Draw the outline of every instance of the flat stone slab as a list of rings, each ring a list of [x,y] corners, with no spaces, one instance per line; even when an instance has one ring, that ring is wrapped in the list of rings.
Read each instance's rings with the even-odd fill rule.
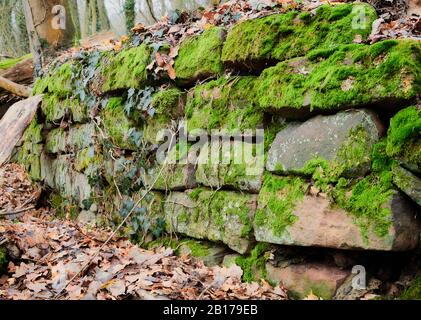
[[[253,155],[253,145],[240,141],[212,141],[204,146],[201,150],[198,159],[198,164],[196,174],[196,179],[199,184],[209,187],[216,188],[227,188],[254,193],[258,193],[262,185],[264,166],[264,158],[263,151],[260,158]]]
[[[284,174],[304,173],[307,166],[316,161],[325,161],[332,167],[337,168],[340,174],[351,177],[363,176],[371,169],[371,154],[373,145],[379,140],[380,128],[377,120],[373,114],[365,110],[351,110],[328,116],[317,116],[303,123],[291,123],[285,129],[278,133],[269,151],[266,165],[267,171]]]
[[[257,241],[266,242],[282,245],[288,245],[314,247],[323,247],[343,249],[356,249],[390,251],[401,251],[414,249],[419,243],[419,223],[415,220],[416,210],[399,192],[395,192],[389,202],[383,205],[392,211],[390,218],[392,222],[386,235],[381,237],[374,233],[371,228],[363,232],[356,222],[356,218],[346,211],[335,206],[327,198],[320,196],[306,195],[295,203],[291,214],[287,217],[289,221],[285,225],[283,230],[276,230],[273,226],[284,217],[274,217],[270,207],[259,203],[258,215],[267,215],[267,221],[255,223],[255,236]],[[280,198],[285,197],[282,191],[278,191]]]
[[[167,231],[170,233],[177,233],[201,240],[207,240],[226,243],[225,244],[233,250],[243,254],[247,252],[251,247],[254,241],[252,233],[252,223],[257,205],[257,197],[254,195],[248,195],[227,191],[213,191],[201,189],[181,193],[177,192],[171,193],[165,202],[164,209],[167,225]]]

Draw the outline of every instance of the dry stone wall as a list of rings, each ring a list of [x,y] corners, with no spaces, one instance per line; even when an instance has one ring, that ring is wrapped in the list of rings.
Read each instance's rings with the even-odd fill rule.
[[[17,149],[16,160],[26,166],[33,179],[42,183],[51,191],[50,201],[60,213],[91,223],[117,225],[128,213],[133,215],[123,232],[137,241],[145,242],[176,234],[223,244],[238,253],[259,257],[261,244],[385,251],[403,251],[417,248],[420,236],[420,224],[416,217],[420,213],[421,131],[421,110],[418,103],[421,90],[421,43],[413,40],[387,40],[371,44],[365,43],[377,14],[371,6],[359,3],[319,7],[315,13],[290,11],[239,23],[230,30],[214,27],[182,43],[175,61],[176,80],[155,76],[148,66],[154,53],[169,50],[165,45],[157,48],[145,42],[136,46],[126,46],[121,51],[83,54],[51,69],[49,73],[37,81],[33,92],[44,95],[42,107],[37,117],[27,130],[21,146]],[[261,150],[264,156],[233,161],[233,150]],[[197,148],[197,141],[216,136],[215,129],[234,139],[208,140]],[[158,136],[163,128],[173,133],[170,137]],[[208,164],[203,159],[217,157],[220,162]],[[326,291],[331,297],[337,288],[336,283]],[[167,154],[160,152],[162,143],[171,149]],[[345,280],[344,273],[334,271],[338,279]],[[279,274],[303,270],[298,266]],[[302,272],[312,274],[317,265]],[[328,269],[320,271],[323,275],[331,273]],[[262,170],[249,173],[260,165]],[[177,160],[167,164],[168,157]],[[363,14],[363,22],[357,19]]]

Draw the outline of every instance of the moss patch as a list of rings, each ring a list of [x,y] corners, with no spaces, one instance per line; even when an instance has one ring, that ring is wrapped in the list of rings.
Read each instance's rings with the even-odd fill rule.
[[[101,113],[102,118],[105,131],[108,137],[114,146],[122,149],[133,150],[137,150],[139,146],[140,141],[137,141],[133,133],[137,132],[138,123],[132,120],[127,117],[124,108],[124,99],[117,97],[109,99],[108,103]]]
[[[286,117],[296,117],[297,115],[290,110],[304,108],[310,111],[317,111],[338,110],[354,106],[358,107],[381,102],[388,99],[397,100],[411,100],[420,92],[421,84],[421,44],[415,41],[403,40],[387,40],[370,46],[357,44],[342,46],[335,51],[304,58],[299,58],[283,62],[274,67],[266,69],[257,80],[255,95],[258,99],[259,106],[266,111],[284,112]]]
[[[296,205],[304,199],[307,186],[303,179],[296,177],[280,177],[266,173],[263,185],[259,195],[259,205],[254,222],[257,227],[268,226],[272,231],[275,236],[280,237],[286,232],[288,227],[294,224],[297,220],[297,216],[295,216],[293,212]]]
[[[186,111],[187,127],[189,131],[197,129],[201,129],[209,132],[213,129],[224,129],[230,132],[241,132],[248,129],[255,129],[261,126],[263,121],[263,114],[253,102],[254,98],[253,91],[255,77],[237,77],[228,79],[221,78],[218,80],[209,82],[209,83],[195,87],[189,95],[187,100]]]
[[[266,266],[267,258],[265,254],[269,249],[270,245],[266,243],[258,243],[251,252],[249,256],[240,256],[235,259],[235,263],[242,268],[243,272],[242,280],[246,282],[260,281],[260,279],[266,279],[267,275]]]
[[[1,275],[1,271],[6,267],[8,262],[7,257],[7,253],[6,248],[2,247],[0,247],[0,273]]]
[[[72,75],[76,73],[76,69],[80,67],[75,61],[65,63],[59,67],[49,72],[46,76],[42,78],[38,78],[33,88],[32,95],[47,93],[50,93],[56,96],[61,98],[65,98],[72,95],[73,84],[72,83]]]
[[[386,149],[388,156],[396,158],[415,166],[419,171],[421,167],[421,108],[413,106],[402,110],[391,119],[390,127],[388,132]]]
[[[201,35],[187,40],[182,43],[180,47],[179,54],[175,61],[175,67],[177,78],[181,83],[194,82],[199,79],[203,79],[220,75],[223,71],[223,65],[221,61],[221,54],[224,38],[224,30],[218,27],[214,27],[206,31]]]
[[[104,60],[100,72],[103,81],[102,90],[103,93],[113,91],[132,88],[141,89],[147,84],[148,80],[147,67],[151,60],[152,49],[145,44],[143,44],[138,47],[124,50],[114,55],[108,53],[104,54]]]
[[[275,60],[280,61],[305,55],[312,50],[333,50],[342,44],[350,44],[358,37],[365,41],[371,32],[371,26],[377,15],[374,8],[366,4],[343,4],[345,5],[331,6],[325,5],[318,8],[315,17],[306,12],[290,11],[284,14],[273,15],[258,19],[245,21],[235,26],[228,36],[222,52],[222,58],[224,62],[229,63],[239,64],[252,69],[256,67],[256,60]]]
[[[13,67],[18,63],[24,60],[32,58],[32,54],[29,54],[18,58],[14,58],[6,59],[0,61],[0,70],[5,70]]]

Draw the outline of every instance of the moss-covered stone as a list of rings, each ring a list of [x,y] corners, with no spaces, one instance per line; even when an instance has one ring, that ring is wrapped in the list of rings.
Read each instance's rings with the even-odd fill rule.
[[[154,94],[152,98],[151,105],[155,110],[155,115],[147,120],[145,127],[143,136],[145,141],[154,144],[159,144],[164,137],[161,134],[162,130],[171,129],[172,121],[176,120],[184,115],[185,95],[182,91],[177,88],[170,88],[168,89],[162,90]]]
[[[225,141],[217,140],[206,144],[201,148],[197,163],[196,179],[199,184],[213,188],[231,188],[236,190],[254,193],[258,193],[262,185],[264,166],[264,155],[263,144],[260,157],[256,153],[256,146],[250,143],[246,143],[241,141]]]
[[[421,179],[404,168],[396,164],[393,168],[393,181],[395,185],[407,195],[416,203],[421,207]]]
[[[235,259],[235,264],[241,267],[243,271],[243,281],[248,282],[260,282],[261,279],[267,279],[266,264],[268,259],[267,252],[269,252],[270,246],[268,243],[258,243],[253,249],[248,256],[240,256]]]
[[[58,128],[50,131],[47,135],[46,139],[45,150],[46,152],[51,154],[64,153],[66,150],[66,145],[67,135],[66,131],[60,128]]]
[[[62,98],[66,98],[72,95],[73,86],[72,81],[72,77],[75,72],[80,66],[74,61],[65,63],[59,67],[50,71],[47,75],[42,78],[38,78],[33,88],[32,95],[47,93],[53,94],[55,96]]]
[[[73,98],[62,99],[58,96],[54,94],[46,94],[43,98],[41,109],[47,123],[51,123],[59,125],[62,119],[66,118],[71,116],[72,120],[77,123],[82,123],[87,121],[89,117],[88,112],[88,108],[86,104],[79,101],[79,99]]]
[[[386,150],[389,157],[395,158],[402,162],[411,170],[417,172],[421,172],[421,108],[414,106],[404,109],[399,112],[391,119],[390,126],[387,137],[387,145]]]
[[[278,133],[269,152],[266,166],[268,171],[280,174],[298,174],[312,176],[316,167],[321,167],[326,175],[337,180],[340,176],[351,177],[358,177],[363,176],[371,170],[371,156],[374,144],[378,142],[380,134],[376,117],[367,110],[351,110],[328,116],[319,116],[302,123],[291,123]]]
[[[267,17],[252,20],[248,20],[237,25],[229,32],[222,53],[222,59],[227,65],[241,66],[248,69],[258,69],[264,67],[266,62],[281,61],[305,55],[313,50],[333,50],[342,44],[352,44],[354,40],[363,41],[367,39],[371,32],[371,25],[377,17],[375,9],[369,5],[360,3],[361,4],[347,4],[335,6],[324,5],[318,8],[314,16],[307,12],[290,11],[284,14],[271,15]]]
[[[108,103],[101,113],[101,117],[103,121],[104,130],[107,136],[115,147],[122,149],[133,150],[137,150],[140,145],[141,140],[137,140],[133,133],[138,132],[138,123],[133,120],[128,118],[124,109],[124,99],[117,97],[109,99]]]
[[[147,67],[151,60],[152,49],[145,43],[137,47],[123,50],[116,54],[107,53],[103,54],[102,62],[99,71],[100,76],[98,78],[101,83],[99,89],[101,94],[108,92],[133,88],[138,89],[142,89],[148,82],[148,76]]]
[[[221,59],[221,53],[225,35],[224,30],[218,27],[213,27],[200,35],[189,39],[185,41],[181,44],[178,56],[175,61],[175,68],[177,79],[181,84],[191,83],[211,77],[215,77],[223,73],[223,65]]]
[[[259,204],[254,221],[256,234],[266,231],[269,226],[270,232],[276,237],[283,237],[286,232],[288,227],[294,224],[297,220],[297,218],[294,214],[294,209],[304,198],[305,193],[308,186],[302,178],[279,177],[271,174],[266,174],[262,188],[259,194],[258,202]]]
[[[343,46],[334,51],[321,51],[305,58],[298,58],[282,62],[274,67],[266,69],[257,80],[256,87],[254,94],[257,98],[258,104],[263,110],[277,113],[285,117],[295,119],[308,116],[312,112],[317,113],[369,105],[381,105],[387,102],[407,102],[412,100],[419,94],[421,85],[421,44],[415,41],[405,40],[388,40],[368,46],[356,44]]]
[[[218,130],[223,129],[233,133],[237,133],[262,127],[263,121],[263,114],[253,102],[256,97],[254,95],[254,77],[235,77],[230,79],[221,78],[196,87],[189,93],[187,101],[186,110],[187,129],[190,132],[194,130],[204,130],[210,133],[212,129]]]
[[[24,166],[30,177],[34,181],[41,181],[41,169],[40,156],[44,147],[40,144],[35,144],[30,141],[24,143],[22,147],[19,150],[17,157],[17,162]]]
[[[165,210],[168,233],[174,232],[186,235],[193,238],[214,241],[220,241],[226,244],[232,249],[240,253],[244,253],[248,251],[253,241],[251,236],[252,224],[256,206],[256,197],[227,191],[219,191],[213,192],[208,190],[198,189],[201,192],[181,193],[172,193],[166,201]]]

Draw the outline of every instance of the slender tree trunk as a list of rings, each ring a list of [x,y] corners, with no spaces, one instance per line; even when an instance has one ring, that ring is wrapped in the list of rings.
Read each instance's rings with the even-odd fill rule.
[[[110,29],[110,24],[106,9],[105,7],[104,0],[97,0],[97,4],[99,16],[101,31],[105,31]]]

